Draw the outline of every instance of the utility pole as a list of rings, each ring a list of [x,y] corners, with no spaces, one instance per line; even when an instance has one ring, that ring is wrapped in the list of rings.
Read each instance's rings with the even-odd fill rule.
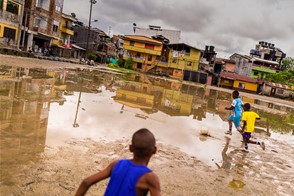
[[[21,14],[19,24],[18,36],[17,43],[17,49],[20,50],[20,42],[21,34],[23,19],[24,14],[25,0],[23,0],[21,6]],[[24,31],[25,33],[25,30]]]
[[[27,22],[28,14],[31,13],[27,10],[28,11],[24,11],[24,15],[25,19],[24,24],[24,28],[22,40],[21,46],[23,50],[24,48],[25,37],[26,31]]]
[[[95,0],[90,0],[90,7],[89,22],[88,31],[87,40],[86,51],[90,50],[89,49],[89,38],[90,34],[91,22],[92,12],[92,8],[93,4],[95,4],[98,2]]]

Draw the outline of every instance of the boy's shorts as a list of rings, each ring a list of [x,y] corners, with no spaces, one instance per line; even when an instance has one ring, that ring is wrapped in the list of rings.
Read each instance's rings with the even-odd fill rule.
[[[240,125],[241,116],[236,116],[230,115],[229,120],[233,122],[235,126],[235,127],[239,127]]]
[[[251,132],[244,132],[243,134],[243,138],[247,140],[249,140],[251,137]]]

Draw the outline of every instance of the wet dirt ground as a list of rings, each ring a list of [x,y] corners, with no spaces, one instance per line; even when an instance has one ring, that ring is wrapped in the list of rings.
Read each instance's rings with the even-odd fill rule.
[[[73,195],[82,179],[102,169],[115,159],[132,157],[128,147],[132,133],[142,127],[147,127],[154,133],[157,139],[158,152],[151,160],[149,166],[159,176],[162,189],[162,195],[294,195],[292,184],[294,184],[294,138],[290,129],[284,134],[275,131],[270,128],[271,136],[263,132],[254,134],[254,138],[265,142],[267,149],[263,151],[259,146],[249,145],[249,152],[244,152],[240,135],[235,131],[232,136],[227,137],[224,133],[227,128],[227,123],[221,119],[219,112],[221,104],[217,105],[218,110],[209,109],[209,99],[205,105],[205,116],[199,121],[199,114],[194,114],[196,120],[190,115],[186,115],[186,109],[177,115],[159,108],[157,112],[145,112],[147,108],[139,109],[126,103],[118,99],[119,89],[126,91],[128,86],[114,87],[109,81],[105,81],[95,92],[89,91],[81,93],[81,101],[78,109],[79,88],[74,88],[70,91],[63,91],[62,100],[53,100],[47,110],[39,112],[39,120],[29,116],[41,102],[46,110],[46,99],[37,102],[36,106],[32,104],[35,100],[25,97],[30,104],[22,109],[30,108],[26,114],[14,117],[13,125],[7,126],[8,120],[1,120],[1,135],[0,139],[1,171],[0,191],[1,195]],[[29,67],[48,67],[48,63],[51,69],[60,69],[73,66],[81,68],[86,66],[22,58],[12,58],[8,56],[0,56],[1,63],[14,65],[19,64]],[[274,100],[281,105],[290,108],[284,109],[277,105],[278,109],[272,108],[266,110],[274,113],[280,110],[284,113],[292,112],[293,102]],[[88,195],[103,195],[107,180],[96,185],[89,190]],[[2,96],[1,110],[9,111],[9,101],[5,102]],[[203,101],[197,98],[193,103],[193,108],[199,108]],[[190,99],[189,94],[183,94],[181,101]],[[48,118],[43,127],[44,114]],[[208,131],[209,135],[202,135],[204,129]],[[22,98],[18,98],[16,103],[22,103]],[[159,90],[159,86],[154,85],[153,89]],[[259,105],[259,109],[263,109],[266,105]],[[229,101],[220,103],[229,105]],[[33,124],[38,124],[37,130]],[[169,89],[164,91],[169,94]],[[177,91],[172,91],[174,96]]]

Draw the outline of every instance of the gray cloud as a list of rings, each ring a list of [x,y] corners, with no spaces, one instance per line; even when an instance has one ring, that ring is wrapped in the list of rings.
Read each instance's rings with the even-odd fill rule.
[[[262,40],[274,43],[290,56],[294,57],[294,52],[290,43],[294,43],[294,21],[293,13],[294,1],[290,0],[220,0],[184,0],[180,1],[176,0],[123,0],[98,0],[96,5],[93,6],[93,19],[99,19],[98,27],[106,31],[110,25],[113,33],[128,34],[132,34],[132,25],[135,21],[139,27],[146,27],[150,24],[155,25],[159,25],[163,28],[177,29],[182,31],[182,40],[197,47],[207,45],[215,45],[220,54],[224,54],[238,52],[248,54],[250,49],[254,47],[259,40]],[[80,0],[65,0],[65,4],[64,9],[66,13],[75,12],[78,18],[87,23],[89,12],[89,8],[90,4],[88,0],[82,6]]]

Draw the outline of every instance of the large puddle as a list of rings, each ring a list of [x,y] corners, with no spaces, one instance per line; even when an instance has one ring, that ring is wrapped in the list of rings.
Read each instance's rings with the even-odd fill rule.
[[[153,132],[160,143],[171,145],[192,156],[196,157],[210,166],[217,168],[219,162],[226,161],[223,155],[225,139],[224,132],[229,128],[226,120],[230,113],[224,109],[231,104],[231,95],[226,92],[214,90],[193,84],[180,83],[176,81],[136,74],[126,75],[99,70],[61,70],[27,69],[19,67],[2,66],[0,78],[0,103],[1,109],[0,113],[1,183],[8,183],[7,179],[13,174],[15,169],[25,165],[32,161],[38,161],[38,154],[44,152],[45,147],[55,147],[62,146],[71,139],[86,139],[112,141],[124,138],[130,138],[133,132],[140,128],[145,127]],[[261,115],[262,121],[258,123],[258,130],[256,136],[270,137],[294,146],[294,129],[293,124],[294,104],[288,105],[268,102],[263,99],[259,100],[248,97],[243,97],[243,102],[249,102],[253,105],[253,109]],[[232,136],[230,145],[240,147],[240,135],[235,132]],[[201,135],[202,130],[208,130],[210,136]]]

